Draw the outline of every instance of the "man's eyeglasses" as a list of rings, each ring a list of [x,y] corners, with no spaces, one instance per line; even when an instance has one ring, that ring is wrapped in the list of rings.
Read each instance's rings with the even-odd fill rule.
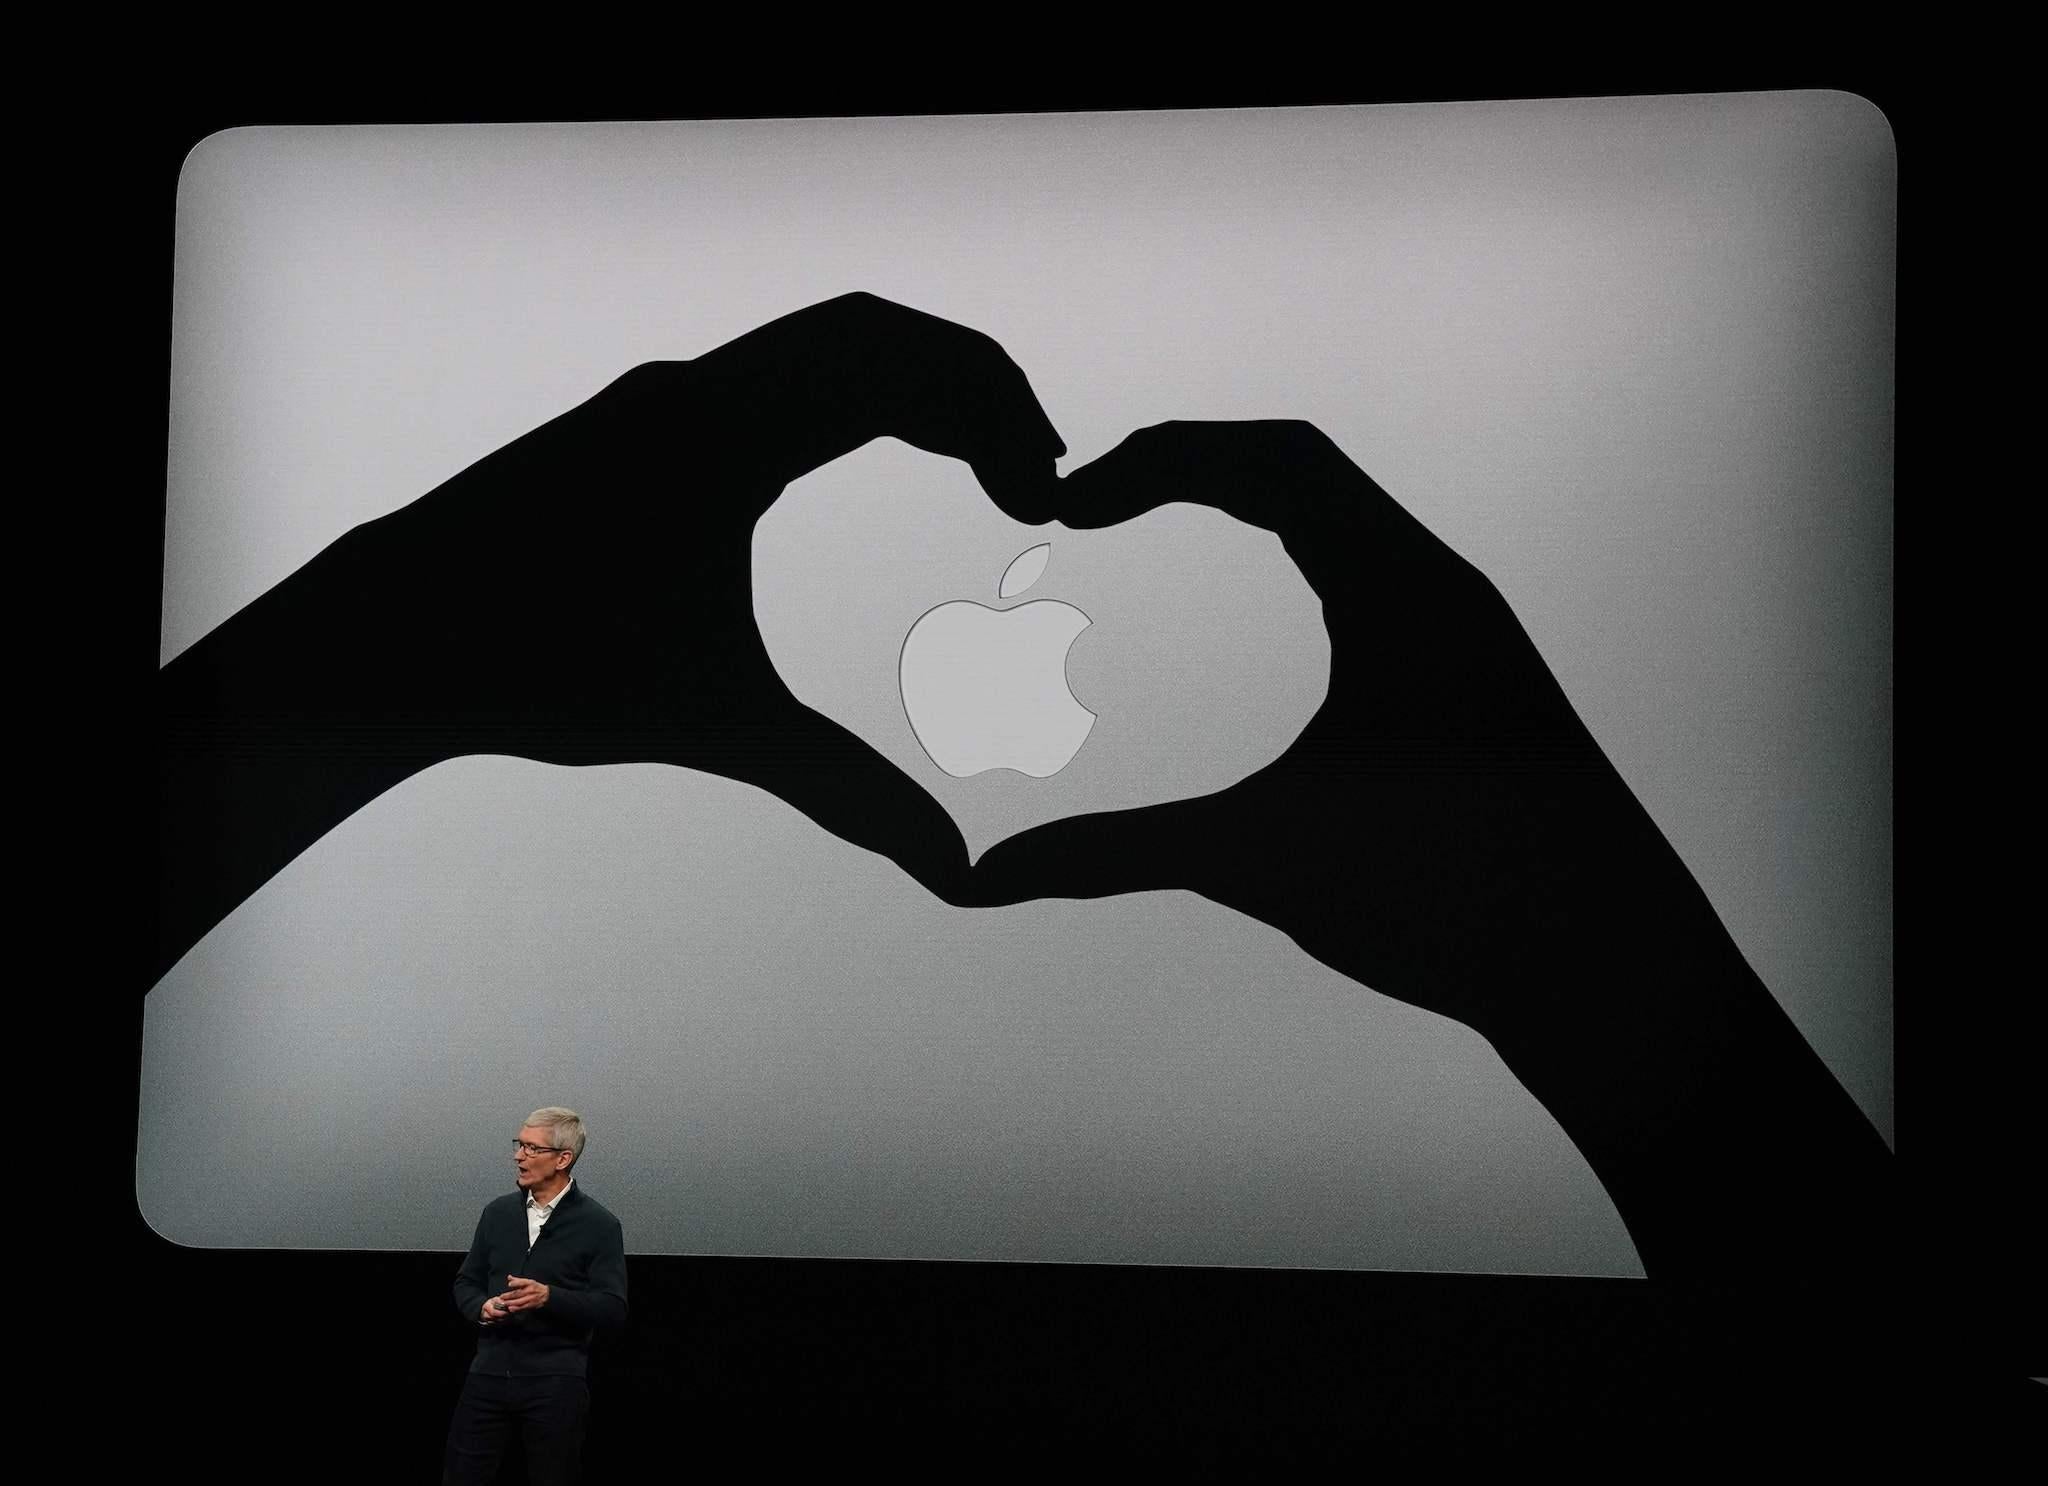
[[[563,1153],[567,1148],[538,1145],[521,1140],[515,1140],[515,1150],[533,1156],[540,1156]]]

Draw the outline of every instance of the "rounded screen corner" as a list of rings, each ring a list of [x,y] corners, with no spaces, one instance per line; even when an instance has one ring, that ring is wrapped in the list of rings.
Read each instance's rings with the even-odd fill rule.
[[[1898,157],[1897,132],[1890,115],[1882,104],[1868,94],[1852,88],[1837,88],[1828,90],[1828,96],[1843,103],[1859,117],[1859,122],[1875,137],[1874,141],[1894,163]]]
[[[201,1250],[209,1246],[183,1240],[173,1234],[151,1214],[139,1172],[133,1190],[135,1216],[149,1236],[169,1247],[190,1251]]]
[[[189,190],[214,167],[216,159],[230,153],[233,142],[244,136],[263,132],[263,125],[233,125],[212,130],[192,142],[180,162],[176,178],[175,200],[182,205],[187,202]]]

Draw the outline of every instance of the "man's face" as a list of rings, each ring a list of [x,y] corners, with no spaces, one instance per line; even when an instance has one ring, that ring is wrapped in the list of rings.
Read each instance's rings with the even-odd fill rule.
[[[544,1127],[528,1126],[520,1129],[514,1154],[517,1185],[522,1191],[531,1191],[546,1186],[558,1172],[566,1171],[572,1158],[566,1150],[554,1150],[550,1131]]]

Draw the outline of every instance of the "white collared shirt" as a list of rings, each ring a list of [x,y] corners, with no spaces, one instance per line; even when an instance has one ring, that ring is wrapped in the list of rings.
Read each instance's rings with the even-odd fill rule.
[[[526,1193],[526,1213],[530,1249],[533,1245],[546,1223],[573,1185],[572,1176],[554,1199],[545,1205],[537,1202],[531,1192]]]

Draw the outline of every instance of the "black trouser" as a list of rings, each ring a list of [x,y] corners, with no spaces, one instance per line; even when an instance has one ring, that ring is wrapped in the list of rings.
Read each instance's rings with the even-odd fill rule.
[[[515,1427],[524,1441],[530,1486],[564,1486],[577,1480],[590,1396],[585,1378],[574,1375],[507,1377],[472,1372],[467,1377],[450,1424],[443,1477],[445,1486],[485,1486],[494,1479]]]

